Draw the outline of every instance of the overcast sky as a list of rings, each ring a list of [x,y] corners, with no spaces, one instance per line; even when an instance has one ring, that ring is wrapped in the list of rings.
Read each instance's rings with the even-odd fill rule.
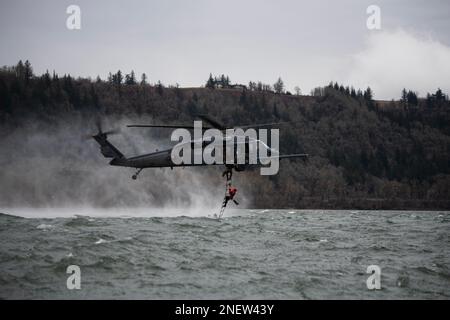
[[[272,84],[281,75],[289,91],[298,85],[305,94],[316,86],[326,85],[331,80],[363,88],[371,85],[377,99],[398,98],[403,87],[415,90],[422,96],[440,86],[445,92],[450,93],[450,1],[400,0],[379,1],[349,0],[342,1],[236,0],[219,1],[211,0],[162,0],[132,1],[93,0],[48,1],[0,0],[0,65],[13,65],[20,59],[31,61],[36,73],[55,70],[60,74],[69,73],[76,76],[106,77],[109,71],[129,72],[133,69],[139,75],[144,71],[152,83],[161,80],[165,85],[178,83],[182,86],[203,86],[209,74],[228,74],[233,82],[248,84],[249,80],[260,80]],[[66,8],[73,3],[81,8],[81,30],[69,30],[66,26]],[[367,7],[372,4],[378,5],[381,10],[381,30],[367,30]]]

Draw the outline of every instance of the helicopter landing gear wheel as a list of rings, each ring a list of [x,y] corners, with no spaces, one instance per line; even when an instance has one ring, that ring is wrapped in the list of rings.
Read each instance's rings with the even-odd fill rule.
[[[138,176],[143,169],[144,168],[139,168],[141,169],[138,169],[136,173],[133,175],[132,174],[132,179],[135,180],[136,180]]]

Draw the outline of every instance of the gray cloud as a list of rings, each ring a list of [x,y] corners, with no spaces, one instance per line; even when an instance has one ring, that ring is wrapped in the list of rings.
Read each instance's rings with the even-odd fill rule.
[[[439,87],[446,92],[450,92],[450,47],[445,45],[430,38],[411,34],[401,30],[393,32],[382,32],[371,35],[367,40],[366,48],[353,56],[349,70],[349,76],[346,82],[361,87],[371,86],[378,97],[386,99],[399,96],[403,87],[417,90],[421,96],[425,96],[427,92],[433,92]]]

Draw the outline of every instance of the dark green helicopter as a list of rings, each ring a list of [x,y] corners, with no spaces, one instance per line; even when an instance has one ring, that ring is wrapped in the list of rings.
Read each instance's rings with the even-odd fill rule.
[[[291,158],[305,158],[309,155],[302,153],[294,154],[280,155],[277,149],[271,148],[261,140],[247,137],[241,142],[236,141],[234,138],[226,135],[227,129],[236,129],[259,128],[285,124],[291,122],[285,122],[237,126],[232,128],[228,128],[217,121],[206,115],[196,115],[211,126],[201,128],[204,131],[210,129],[216,129],[224,133],[223,142],[233,139],[234,149],[234,158],[237,158],[240,143],[244,143],[246,152],[245,163],[240,164],[235,161],[233,164],[226,163],[195,163],[195,161],[191,161],[187,163],[174,163],[172,159],[172,152],[174,147],[160,151],[140,155],[131,157],[127,157],[123,154],[112,144],[108,140],[108,135],[115,134],[119,130],[103,131],[99,120],[96,124],[98,129],[98,134],[91,136],[100,146],[101,153],[107,158],[112,158],[109,164],[113,166],[117,166],[128,167],[137,169],[136,173],[132,175],[132,179],[136,179],[141,171],[146,168],[182,167],[191,166],[224,165],[225,169],[223,176],[227,175],[227,180],[231,180],[233,169],[236,171],[243,171],[248,167],[254,165],[262,166],[259,164],[253,164],[249,162],[248,152],[252,143],[257,143],[271,152],[270,158],[282,159]],[[195,126],[177,125],[159,125],[133,124],[126,127],[145,128],[195,129]],[[201,138],[201,140],[192,140],[182,143],[191,148],[194,154],[196,145],[204,148],[212,142],[209,139]]]

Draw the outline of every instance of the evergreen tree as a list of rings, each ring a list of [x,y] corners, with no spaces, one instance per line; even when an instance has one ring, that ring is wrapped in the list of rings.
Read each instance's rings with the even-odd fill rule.
[[[417,94],[414,92],[410,90],[409,90],[407,94],[407,101],[408,105],[418,106],[418,101]]]
[[[444,101],[445,98],[443,93],[442,92],[442,91],[439,87],[435,94],[435,100],[438,102]]]
[[[215,87],[215,80],[213,78],[211,72],[209,76],[209,77],[206,83],[206,87],[205,85],[206,88],[214,89]]]
[[[261,81],[258,81],[257,86],[257,91],[263,91],[263,85]]]
[[[406,89],[404,88],[403,88],[401,96],[401,102],[404,104],[406,104],[408,99],[408,94]]]
[[[25,82],[28,83],[31,79],[33,76],[33,70],[31,64],[27,59],[24,65],[24,74]]]
[[[162,82],[158,80],[156,87],[156,90],[159,95],[162,96],[164,91],[164,87],[162,83],[160,83]]]
[[[42,75],[41,79],[42,79],[46,87],[50,87],[51,83],[51,78],[48,70],[45,71],[47,72],[43,75]]]
[[[284,83],[281,78],[280,76],[273,86],[274,87],[274,91],[278,94],[280,94],[284,92]]]
[[[123,80],[123,76],[121,71],[119,70],[118,69],[117,73],[112,76],[113,83],[118,86],[120,86],[122,84]]]
[[[56,72],[54,71],[56,70],[53,70],[52,79],[53,82],[58,82],[59,80],[59,78]]]
[[[144,73],[142,73],[141,80],[140,84],[142,85],[146,85],[147,83],[147,75]]]
[[[14,67],[16,77],[22,80],[26,79],[25,78],[25,68],[23,63],[22,60],[19,60],[19,61],[15,68]]]
[[[222,74],[220,78],[220,84],[222,88],[223,88],[227,87],[226,83],[226,79],[224,74]]]
[[[126,75],[125,78],[125,84],[128,85],[134,85],[136,84],[136,80],[134,71],[132,69],[131,73]]]
[[[434,105],[434,101],[433,96],[429,93],[427,93],[426,100],[426,105],[428,108],[432,108]]]
[[[346,95],[350,95],[350,89],[348,85],[347,87],[346,85],[345,90]]]
[[[364,92],[363,96],[366,101],[368,102],[372,102],[373,100],[373,95],[372,91],[370,87],[368,87]]]

